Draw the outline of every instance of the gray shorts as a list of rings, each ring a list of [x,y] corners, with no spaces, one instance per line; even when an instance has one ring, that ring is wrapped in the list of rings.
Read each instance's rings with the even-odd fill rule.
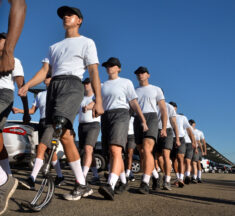
[[[173,146],[173,132],[172,128],[167,128],[166,133],[167,131],[167,137],[161,137],[160,135],[160,131],[159,129],[158,140],[156,146],[156,152],[158,153],[162,153],[162,150],[165,149],[172,150]]]
[[[144,113],[144,116],[146,120],[148,128],[148,131],[144,132],[143,131],[141,119],[137,116],[135,117],[134,121],[134,125],[135,141],[137,145],[141,145],[143,143],[143,139],[146,138],[150,138],[154,140],[156,143],[158,136],[158,118],[157,113],[153,112],[154,113]]]
[[[79,149],[84,149],[85,145],[91,145],[89,146],[95,147],[100,130],[100,123],[98,122],[91,122],[89,123],[80,123],[78,129],[79,145]]]
[[[199,153],[198,160],[201,161],[202,161],[202,153],[200,148],[198,148],[198,155]]]
[[[174,137],[173,142],[173,148],[171,153],[171,157],[174,158],[178,157],[177,156],[177,154],[185,154],[186,150],[186,145],[184,137],[180,137],[180,142],[181,144],[178,148],[176,145],[176,140]]]
[[[199,153],[197,153],[196,155],[195,150],[194,148],[193,154],[192,161],[197,162],[199,159]],[[198,147],[197,149],[199,149]]]
[[[104,113],[101,117],[101,126],[102,138],[101,136],[102,142],[102,147],[105,154],[108,154],[110,144],[121,146],[125,150],[127,139],[129,125],[129,121],[130,117],[129,110],[125,109],[112,109],[114,110],[109,110]]]
[[[4,88],[5,89],[0,89],[0,131],[1,133],[4,128],[4,126],[9,115],[12,109],[14,97],[14,92],[12,90]]]
[[[127,149],[135,149],[136,147],[135,138],[134,134],[132,135],[128,135],[127,140],[126,150]]]
[[[186,149],[185,158],[188,159],[192,160],[193,154],[193,150],[192,143],[186,143]]]
[[[69,121],[65,126],[66,129],[70,129],[73,135],[73,122],[79,109],[82,100],[84,95],[84,87],[79,78],[75,76],[67,75],[62,75],[53,77],[51,81],[47,91],[46,110],[46,127],[44,132],[42,136],[41,142],[48,146],[50,146],[54,131],[53,125],[54,117],[57,116],[65,117]]]

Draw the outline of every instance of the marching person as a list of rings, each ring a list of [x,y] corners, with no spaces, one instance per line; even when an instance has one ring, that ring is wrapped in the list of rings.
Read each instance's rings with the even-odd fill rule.
[[[4,145],[3,134],[3,129],[9,114],[11,112],[14,99],[14,92],[15,88],[14,83],[15,81],[18,87],[18,88],[22,87],[24,83],[24,73],[23,68],[19,59],[14,58],[15,65],[14,66],[14,70],[9,74],[4,76],[0,73],[0,201],[1,199],[0,206],[0,215],[6,211],[10,197],[12,196],[18,184],[18,180],[12,176],[8,158],[8,154],[6,149]],[[30,122],[30,117],[28,113],[28,101],[26,96],[21,97],[23,106],[26,111],[23,117],[24,124]],[[2,59],[3,55],[4,46],[6,41],[7,35],[6,33],[0,33],[0,59]]]
[[[114,193],[115,187],[120,175],[120,183],[117,189],[121,192],[125,191],[127,187],[126,175],[125,174],[124,163],[122,157],[122,151],[126,146],[128,131],[130,116],[129,111],[130,107],[139,116],[142,127],[141,130],[146,132],[148,129],[145,119],[138,104],[137,100],[137,96],[133,85],[131,81],[127,79],[119,77],[119,74],[121,70],[121,64],[118,58],[111,57],[101,65],[105,67],[108,74],[108,80],[103,83],[102,88],[103,106],[105,111],[101,118],[102,142],[105,150],[109,149],[110,157],[110,171],[108,181],[106,185],[99,188],[99,193],[104,196],[105,199],[114,200]]]
[[[97,183],[97,184],[100,182],[96,167],[96,162],[94,156],[93,150],[96,144],[97,140],[100,130],[100,117],[94,118],[92,116],[92,110],[95,103],[94,100],[95,99],[90,80],[91,79],[87,78],[81,83],[83,83],[85,91],[85,95],[81,103],[79,111],[79,125],[78,129],[79,145],[79,149],[83,151],[84,152],[83,159],[83,173],[86,180],[86,178],[89,170],[92,164],[92,169],[95,174],[95,175],[92,181],[91,180],[92,184]]]
[[[49,63],[41,70],[27,83],[19,90],[19,95],[25,95],[29,88],[41,83],[45,78],[51,68],[52,74],[52,78],[47,92],[46,109],[46,125],[47,127],[42,136],[41,143],[45,144],[42,148],[38,149],[38,157],[43,160],[45,152],[47,148],[44,146],[50,146],[54,131],[55,121],[58,121],[62,123],[65,122],[63,132],[60,139],[63,145],[65,154],[76,179],[74,188],[70,194],[65,194],[64,197],[67,200],[78,200],[82,197],[87,196],[92,192],[86,183],[81,166],[80,156],[74,142],[73,129],[73,122],[82,101],[84,94],[84,87],[81,80],[86,69],[88,70],[95,96],[95,104],[93,107],[93,117],[97,117],[103,113],[101,92],[101,88],[98,70],[98,60],[96,47],[94,41],[86,37],[79,34],[79,29],[83,21],[83,16],[80,10],[77,8],[67,6],[63,6],[57,9],[58,16],[63,20],[63,25],[66,31],[65,35],[65,39],[50,46],[48,55]]]
[[[141,156],[143,160],[143,170],[144,174],[143,174],[141,183],[139,188],[139,192],[143,194],[149,193],[149,184],[150,178],[154,169],[154,160],[152,152],[156,141],[158,137],[158,123],[157,104],[161,114],[162,125],[162,129],[160,131],[160,137],[167,137],[166,129],[167,125],[167,112],[164,95],[162,91],[159,87],[149,84],[149,80],[150,76],[149,72],[147,68],[141,66],[134,72],[139,82],[139,87],[136,88],[136,92],[141,109],[145,117],[148,127],[148,131],[143,131],[142,128],[141,122],[138,116],[135,117],[134,124],[135,135],[136,143],[140,152]]]

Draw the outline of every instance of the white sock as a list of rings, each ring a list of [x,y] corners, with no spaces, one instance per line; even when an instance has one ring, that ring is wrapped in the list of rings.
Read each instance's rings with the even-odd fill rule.
[[[108,184],[111,185],[112,189],[114,190],[114,189],[119,177],[117,177],[119,176],[114,173],[112,173],[109,175]]]
[[[156,180],[157,179],[159,178],[159,175],[156,169],[154,167],[154,169],[152,173],[152,174]]]
[[[188,171],[186,171],[185,174],[186,176],[190,176],[190,172]]]
[[[176,176],[178,180],[179,178],[179,173],[176,173]]]
[[[184,174],[181,174],[181,172],[179,177],[182,181],[184,178]]]
[[[193,178],[196,179],[197,179],[197,175],[193,175]]]
[[[127,183],[126,179],[126,175],[124,170],[120,175],[120,179],[123,184],[126,184]]]
[[[165,176],[165,181],[169,183],[171,179],[171,176]]]
[[[10,167],[8,158],[7,158],[3,160],[0,160],[0,166],[2,166],[2,168],[8,175],[12,175],[12,173]]]
[[[35,181],[40,170],[43,165],[43,160],[39,158],[36,158],[34,166],[30,177],[31,177],[33,181]]]
[[[150,177],[152,176],[144,174],[143,175],[142,181],[148,184],[149,186]]]
[[[158,173],[162,171],[161,170],[159,166],[157,170]]]
[[[52,164],[56,172],[58,177],[63,177],[63,175],[61,171],[60,164],[58,160],[54,161],[52,161]]]
[[[197,175],[198,179],[201,179],[202,171],[198,170],[198,177]]]
[[[83,172],[85,179],[88,173],[90,168],[87,166],[83,166]]]
[[[79,184],[84,185],[86,184],[81,165],[81,161],[79,158],[79,160],[71,162],[69,162],[69,164],[75,176],[76,180]]]
[[[126,172],[126,177],[129,178],[131,171],[132,170],[127,169]]]
[[[6,172],[3,170],[1,166],[0,167],[0,186],[1,186],[6,183],[8,178]]]
[[[96,167],[91,167],[92,172],[94,177],[99,178],[98,171]]]

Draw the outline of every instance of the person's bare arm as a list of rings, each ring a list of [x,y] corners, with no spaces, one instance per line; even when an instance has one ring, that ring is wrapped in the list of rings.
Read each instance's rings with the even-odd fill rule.
[[[137,99],[134,99],[129,102],[129,103],[132,109],[140,118],[142,122],[143,131],[147,131],[148,130],[148,126],[147,126],[145,117],[144,116],[138,103]]]
[[[23,121],[26,125],[27,124],[30,122],[31,118],[29,114],[28,103],[27,95],[25,96],[21,96],[21,98],[24,109]],[[14,77],[18,87],[18,89],[22,87],[24,84],[24,77],[22,76],[18,76]]]
[[[35,76],[22,87],[19,89],[18,94],[20,96],[26,96],[27,93],[29,88],[30,88],[37,85],[38,84],[45,80],[46,76],[50,69],[50,67],[48,63],[43,63],[43,65],[41,69],[35,74]]]
[[[204,155],[207,155],[207,148],[205,139],[202,139],[202,141],[204,149]]]
[[[88,110],[92,110],[95,104],[95,103],[93,100],[92,102],[83,107],[82,106],[82,110],[85,114]]]
[[[176,140],[176,145],[179,146],[181,145],[179,137],[179,133],[178,128],[176,121],[176,117],[175,116],[171,116],[173,117],[170,117],[170,122],[175,134]]]
[[[102,104],[101,87],[100,79],[99,77],[98,66],[97,64],[93,64],[88,66],[89,78],[90,76],[91,83],[95,96],[95,103],[93,107],[92,112],[93,117],[97,117],[103,114],[104,112]]]
[[[14,114],[15,114],[19,113],[24,114],[24,110],[22,109],[18,109],[20,108],[13,107],[12,110]],[[37,107],[33,105],[29,110],[29,114],[31,115],[35,113],[37,109]]]
[[[8,31],[6,41],[4,46],[2,58],[0,60],[0,73],[7,73],[11,72],[14,68],[14,50],[23,28],[26,12],[26,5],[25,0],[8,0],[11,5],[9,17],[8,27]]]
[[[167,135],[166,131],[167,123],[167,110],[165,102],[165,100],[162,100],[158,101],[158,103],[159,109],[161,113],[162,128],[160,133],[161,137],[166,137]]]

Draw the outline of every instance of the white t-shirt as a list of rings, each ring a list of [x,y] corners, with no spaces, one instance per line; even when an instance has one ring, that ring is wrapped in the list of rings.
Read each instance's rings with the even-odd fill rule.
[[[184,139],[185,137],[185,142],[188,143],[192,143],[192,142],[187,132],[187,130],[185,130],[185,135]],[[193,132],[193,129],[190,125],[190,127]]]
[[[67,38],[51,46],[50,45],[48,59],[50,64],[52,68],[52,77],[60,75],[73,75],[78,77],[82,79],[87,66],[94,64],[99,64],[96,47],[93,40],[83,36]]]
[[[82,106],[83,107],[89,104],[93,101],[94,95],[90,96],[84,96],[84,97],[81,103],[79,113],[79,123],[87,123],[96,122],[100,122],[100,116],[96,118],[93,118],[92,115],[92,110],[88,110],[85,114],[82,110]]]
[[[201,140],[205,139],[204,133],[200,130],[199,129],[195,129],[198,131],[200,137],[200,141]]]
[[[119,77],[116,79],[112,80],[108,80],[104,82],[101,89],[103,101],[103,107],[105,111],[115,109],[121,108],[128,109],[130,108],[129,103],[132,99],[137,99],[137,96],[132,82],[128,79],[127,79]]]
[[[19,76],[24,76],[24,73],[23,68],[19,59],[15,58],[14,57],[15,62],[15,66],[14,69],[11,74],[7,75],[9,76],[4,76],[0,78],[0,89],[7,88],[5,89],[10,89],[14,91],[15,90],[14,81],[14,77]]]
[[[187,117],[182,115],[176,114],[176,120],[178,128],[179,133],[179,137],[185,137],[186,132],[185,132],[188,127],[189,129],[190,125],[188,121]],[[175,133],[174,136],[175,138]]]
[[[195,137],[196,141],[196,147],[198,147],[198,143],[200,142],[200,133],[197,129],[193,129],[193,133]]]
[[[143,113],[157,112],[157,103],[161,100],[165,100],[162,90],[158,87],[150,84],[146,86],[140,86],[136,88],[136,93],[138,97],[138,102]]]
[[[133,135],[134,133],[134,118],[132,115],[129,122],[129,126],[128,135]]]
[[[46,111],[46,101],[47,91],[43,91],[39,93],[38,94],[33,104],[33,106],[36,106],[34,107],[39,108],[40,114],[40,119],[42,119],[46,117],[45,113]]]
[[[166,102],[167,114],[168,117],[167,122],[167,128],[172,128],[170,121],[170,118],[175,117],[176,117],[176,113],[174,107],[170,104]],[[158,129],[162,129],[161,113],[159,108],[157,105],[158,119]]]

